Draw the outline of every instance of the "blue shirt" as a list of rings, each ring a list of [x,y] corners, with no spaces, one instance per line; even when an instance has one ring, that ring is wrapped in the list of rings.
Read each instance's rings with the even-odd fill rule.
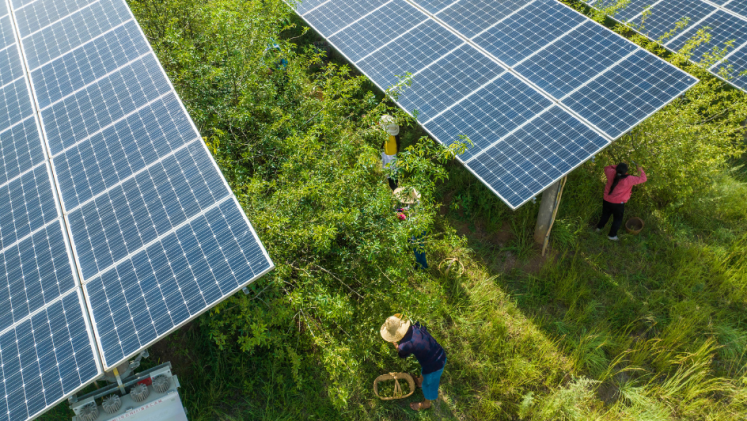
[[[423,375],[438,371],[444,367],[446,359],[445,351],[429,333],[425,327],[416,322],[408,328],[408,331],[399,343],[398,350],[398,354],[400,358],[405,358],[412,354],[416,357],[422,368]]]

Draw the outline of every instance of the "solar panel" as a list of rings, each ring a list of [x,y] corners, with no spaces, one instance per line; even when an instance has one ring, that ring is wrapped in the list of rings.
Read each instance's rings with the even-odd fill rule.
[[[75,274],[51,169],[48,163],[19,46],[16,42],[16,32],[5,2],[0,10],[0,73],[0,189],[0,304],[0,420],[24,420],[32,418],[89,383],[103,373],[96,353],[94,339],[83,306],[80,284]]]
[[[272,262],[215,164],[124,0],[12,0],[12,8],[0,1],[0,176],[0,300],[0,420],[30,420],[144,348],[227,297],[272,268]]]
[[[711,72],[737,87],[747,91],[747,77],[737,75],[747,69],[747,3],[740,0],[660,0],[647,5],[645,0],[635,0],[611,16],[619,21],[629,21],[637,31],[654,40],[659,40],[665,33],[673,33],[670,37],[662,40],[664,46],[673,51],[678,51],[702,29],[710,34],[711,38],[693,49],[691,59],[694,63],[700,63],[706,53],[712,53],[714,48],[727,50],[726,58],[708,68]],[[601,8],[616,3],[620,0],[589,0],[588,4]],[[686,20],[684,28],[675,31],[676,23]],[[728,69],[728,76],[724,78],[723,69]],[[649,10],[643,13],[649,5]]]
[[[272,263],[200,137],[124,0],[69,1],[62,5],[50,0],[37,0],[14,10],[46,143],[49,152],[77,270],[80,275],[93,328],[104,369],[112,368],[272,269]]]
[[[308,13],[298,9],[303,18],[383,90],[393,86],[408,72],[412,75],[412,84],[396,96],[397,103],[407,111],[416,114],[422,126],[436,139],[447,146],[465,134],[474,145],[458,157],[513,209],[520,206],[579,164],[692,86],[697,80],[554,0],[511,0],[500,2],[484,0],[393,0],[351,21],[345,19],[351,6],[343,0],[330,0]],[[513,165],[504,165],[488,158],[500,156],[512,157]],[[549,122],[556,122],[566,118],[561,131],[549,130]],[[513,145],[527,155],[520,157],[506,150]],[[527,142],[526,132],[536,136],[536,142]],[[648,74],[624,66],[642,66]],[[319,17],[322,6],[327,14],[324,23]],[[335,21],[331,33],[328,21]],[[499,175],[499,169],[512,172]]]

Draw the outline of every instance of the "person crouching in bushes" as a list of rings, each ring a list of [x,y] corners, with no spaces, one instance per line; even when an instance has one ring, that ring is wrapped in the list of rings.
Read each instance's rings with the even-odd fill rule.
[[[642,167],[638,167],[639,176],[630,176],[628,173],[628,164],[621,163],[616,166],[611,165],[604,168],[607,179],[604,194],[602,216],[595,231],[600,232],[602,228],[606,225],[610,217],[613,216],[613,222],[607,238],[613,241],[618,241],[617,233],[623,222],[624,206],[631,196],[633,186],[647,182],[647,177]]]
[[[403,320],[399,313],[386,319],[380,330],[380,334],[385,341],[392,343],[397,350],[399,358],[405,358],[413,354],[421,366],[421,376],[414,376],[417,387],[421,387],[424,395],[424,401],[410,403],[411,408],[417,411],[430,408],[431,402],[437,400],[441,377],[447,361],[447,357],[444,349],[430,334],[424,326],[417,322],[412,324],[407,320]]]
[[[411,212],[415,206],[419,203],[420,195],[415,188],[398,187],[392,192],[400,205],[396,210],[398,219],[406,221],[408,212]],[[425,252],[423,239],[425,233],[419,234],[421,235],[411,237],[409,241],[413,246],[414,253],[417,264],[416,269],[428,269],[428,265]]]

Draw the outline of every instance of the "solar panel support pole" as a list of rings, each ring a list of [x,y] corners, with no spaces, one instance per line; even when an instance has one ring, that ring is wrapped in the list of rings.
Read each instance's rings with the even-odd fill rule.
[[[536,243],[542,246],[542,254],[544,254],[552,227],[559,207],[563,189],[566,179],[565,177],[551,185],[543,191],[541,202],[535,229],[534,238]]]

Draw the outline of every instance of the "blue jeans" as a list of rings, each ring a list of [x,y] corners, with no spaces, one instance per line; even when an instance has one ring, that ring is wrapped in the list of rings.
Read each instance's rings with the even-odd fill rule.
[[[440,384],[440,379],[442,375],[443,371],[445,367],[446,362],[445,360],[443,368],[434,372],[427,374],[422,374],[422,368],[421,371],[421,375],[423,376],[422,389],[425,399],[430,400],[437,400],[438,396],[438,392]]]
[[[414,253],[416,261],[419,265],[421,269],[428,269],[428,265],[424,248],[424,244],[420,241],[424,235],[423,233],[419,236],[410,238],[410,242],[413,246]]]

